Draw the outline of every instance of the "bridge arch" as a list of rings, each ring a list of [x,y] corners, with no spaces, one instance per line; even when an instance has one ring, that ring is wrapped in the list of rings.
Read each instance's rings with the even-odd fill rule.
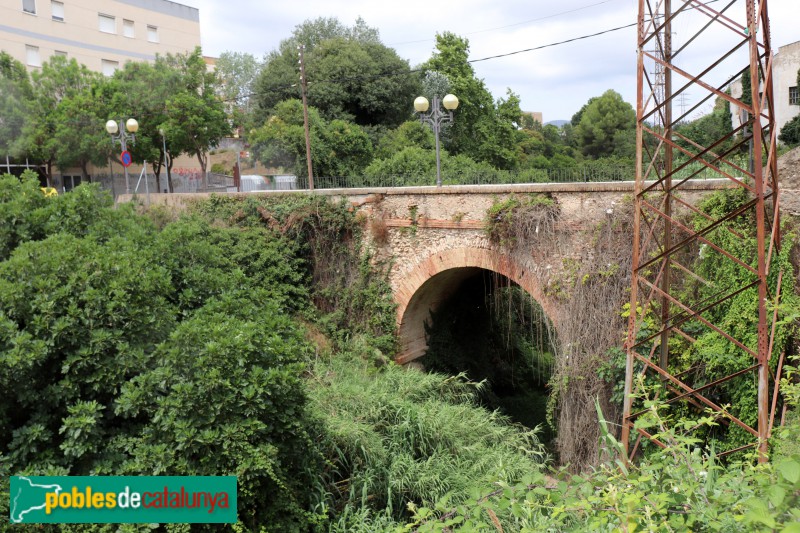
[[[554,309],[551,301],[544,294],[540,278],[535,267],[527,265],[512,255],[494,249],[465,247],[436,252],[419,263],[403,275],[395,290],[395,299],[397,303],[397,323],[401,344],[401,350],[395,360],[402,365],[424,355],[427,349],[424,324],[430,313],[455,292],[464,281],[482,270],[491,271],[504,276],[524,289],[541,305],[545,313],[552,321]]]

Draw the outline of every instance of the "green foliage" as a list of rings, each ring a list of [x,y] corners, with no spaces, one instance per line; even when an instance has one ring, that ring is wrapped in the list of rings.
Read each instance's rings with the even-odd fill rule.
[[[325,511],[340,511],[354,508],[371,509],[374,516],[384,512],[398,520],[403,519],[410,504],[429,505],[446,495],[451,502],[462,502],[468,497],[470,487],[484,479],[511,481],[540,468],[542,453],[535,433],[509,425],[500,414],[487,412],[476,406],[476,392],[483,386],[468,382],[461,376],[450,377],[400,368],[392,364],[379,370],[357,355],[364,350],[353,346],[357,351],[351,360],[345,355],[316,366],[310,400],[325,425],[323,448],[333,464],[326,476],[329,492],[325,501]]]
[[[781,129],[779,137],[780,141],[788,146],[793,147],[800,145],[800,116],[796,116],[785,124]]]
[[[677,128],[677,132],[699,145],[703,147],[709,147],[731,131],[732,127],[730,105],[728,101],[718,97],[712,112],[686,124],[682,125]],[[685,142],[681,142],[682,145],[695,153],[701,151]],[[713,152],[721,152],[729,143],[715,146]]]
[[[561,471],[557,479],[549,479],[537,472],[516,484],[497,483],[477,489],[471,503],[455,506],[443,499],[436,506],[416,509],[414,522],[406,528],[418,531],[440,531],[449,524],[458,524],[459,530],[470,531],[500,529],[518,531],[774,531],[795,531],[800,515],[800,456],[784,459],[774,464],[755,466],[751,463],[739,463],[722,467],[713,453],[703,454],[695,447],[696,441],[664,429],[657,404],[652,403],[649,422],[667,447],[656,451],[639,465],[626,465],[612,460],[587,476],[569,475]],[[619,448],[616,440],[605,430],[604,437],[612,450]],[[713,424],[709,417],[687,423]],[[601,418],[601,426],[606,427],[605,421]]]
[[[605,157],[615,155],[629,155],[626,149],[631,143],[630,132],[635,130],[635,113],[631,105],[623,101],[621,95],[610,89],[601,96],[593,99],[579,113],[580,117],[579,121],[575,126],[575,134],[584,155],[593,158]]]
[[[262,197],[245,199],[214,197],[209,201],[195,206],[195,212],[209,219],[248,228],[256,227],[270,230],[274,239],[279,237],[289,246],[296,246],[293,252],[302,262],[293,267],[301,272],[311,299],[322,313],[321,324],[335,340],[344,343],[353,335],[364,333],[372,336],[375,348],[391,353],[395,346],[394,305],[383,264],[373,265],[368,254],[363,254],[358,247],[361,230],[353,215],[344,203],[334,204],[324,197],[299,195],[288,198]],[[286,278],[287,283],[295,283],[300,280]]]
[[[313,173],[318,176],[349,176],[357,174],[368,164],[372,154],[372,144],[366,131],[358,125],[341,120],[327,121],[320,116],[316,109],[310,108],[309,112],[311,151]],[[286,100],[276,105],[273,115],[267,120],[265,125],[251,133],[250,140],[256,157],[266,165],[286,168],[297,175],[304,176],[308,175],[307,166],[305,136],[302,103],[297,100]]]
[[[381,43],[377,29],[369,28],[360,17],[352,27],[347,27],[335,18],[320,18],[306,21],[295,28],[291,37],[282,41],[277,49],[266,55],[264,65],[256,84],[262,124],[266,122],[281,101],[300,98],[297,76],[298,45],[305,45],[305,69],[308,82],[308,103],[318,109],[326,120],[340,119],[354,122],[359,125],[374,125],[397,126],[410,117],[409,104],[419,92],[419,79],[412,75],[407,61],[400,58],[394,50]]]
[[[0,51],[0,117],[4,117],[0,121],[0,151],[10,155],[15,155],[20,149],[18,142],[27,119],[27,113],[33,91],[27,71],[24,65],[12,57],[6,51]]]
[[[712,330],[705,328],[697,321],[687,325],[687,331],[698,339],[675,363],[677,372],[694,368],[693,378],[698,383],[706,383],[752,365],[752,356]],[[742,287],[751,282],[754,275],[742,266],[722,257],[720,253],[708,246],[702,246],[693,270],[710,283],[706,284],[695,280],[687,283],[686,291],[692,291],[700,301],[714,297],[721,288]],[[758,316],[758,289],[754,287],[740,293],[704,314],[706,318],[752,350],[757,346],[757,322],[752,318]],[[783,311],[779,312],[773,351],[778,354],[784,350],[796,326],[783,320],[785,311],[798,308],[800,301],[794,290],[794,271],[790,261],[790,246],[784,246],[773,258],[768,279],[770,294],[776,293],[779,272],[783,271],[781,294]],[[755,267],[757,258],[755,237],[741,238],[752,233],[755,214],[751,211],[726,225],[711,232],[707,236],[711,242]],[[731,404],[730,412],[744,422],[755,426],[757,418],[757,386],[755,380],[744,376],[714,389],[718,405]],[[722,191],[708,197],[700,208],[716,220],[749,200],[745,191],[741,189],[737,191]],[[718,449],[725,450],[749,443],[752,437],[732,425],[726,432],[723,427],[710,429],[707,439],[719,440]],[[706,219],[698,215],[694,223],[698,229],[709,224]],[[793,235],[784,236],[786,242],[792,242]],[[777,357],[773,357],[771,363],[774,368],[777,364]]]
[[[194,155],[200,164],[202,171],[206,171],[208,158],[207,150],[216,146],[220,139],[230,133],[230,128],[222,102],[216,97],[216,88],[214,75],[208,72],[199,47],[192,53],[174,56],[166,55],[156,67],[165,66],[178,72],[177,90],[165,102],[165,122],[157,126],[164,130],[165,137],[169,139],[173,152]],[[152,139],[158,138],[153,134]]]
[[[374,152],[374,160],[388,159],[406,148],[413,147],[429,150],[434,149],[434,138],[430,128],[417,121],[409,121],[404,123],[382,136]]]
[[[268,293],[257,289],[229,290],[212,299],[174,330],[167,341],[159,345],[153,355],[155,364],[123,385],[114,410],[128,423],[127,433],[109,444],[126,452],[127,459],[114,470],[139,475],[237,475],[239,486],[239,520],[255,530],[259,524],[268,524],[282,531],[304,531],[310,494],[304,489],[313,482],[319,456],[313,452],[304,390],[301,375],[309,347],[292,321],[272,302]]]
[[[436,48],[431,58],[421,66],[425,72],[435,72],[446,77],[449,83],[449,90],[458,97],[460,103],[455,115],[455,120],[447,129],[444,142],[444,146],[453,153],[467,155],[478,161],[488,163],[498,169],[512,169],[518,166],[518,153],[515,145],[517,129],[521,115],[518,96],[509,90],[505,99],[499,99],[496,103],[482,80],[475,77],[474,69],[468,61],[469,45],[468,40],[449,32],[445,32],[436,36]]]
[[[134,220],[131,205],[123,206],[116,210],[109,209],[113,202],[111,198],[94,185],[84,184],[76,188],[69,194],[45,197],[39,187],[39,180],[33,172],[26,172],[20,179],[10,175],[0,176],[0,261],[7,259],[21,242],[41,240],[57,233],[64,232],[79,237],[85,237],[104,242],[124,234],[130,239],[139,241],[147,236],[151,228],[146,224]]]
[[[741,99],[743,103],[752,106],[752,83],[751,72],[749,68],[748,68],[743,71],[741,76],[742,88],[742,95]]]
[[[364,171],[364,185],[384,183],[388,180],[398,185],[433,185],[436,181],[436,166],[435,151],[412,146],[403,149],[386,159],[374,160]],[[512,177],[509,173],[497,170],[485,162],[478,162],[464,154],[452,155],[443,150],[440,155],[442,179],[443,184],[473,183],[478,180],[485,182],[507,182]]]

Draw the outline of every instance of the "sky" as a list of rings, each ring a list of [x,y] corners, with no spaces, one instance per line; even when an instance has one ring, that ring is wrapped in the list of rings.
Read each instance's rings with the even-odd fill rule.
[[[470,40],[470,61],[523,50],[602,32],[636,23],[638,0],[460,0],[405,0],[400,2],[368,0],[236,0],[177,0],[184,4],[199,8],[202,46],[204,55],[217,56],[225,51],[250,53],[259,58],[273,50],[303,21],[320,17],[335,17],[349,27],[360,15],[369,27],[378,28],[383,43],[392,48],[413,67],[429,59],[434,48],[436,34],[449,30]],[[521,97],[522,110],[542,112],[544,121],[568,120],[592,97],[613,88],[635,107],[636,97],[636,26],[545,48],[473,63],[476,74],[496,98],[504,97],[508,88]],[[681,68],[698,73],[734,45],[732,32],[721,30],[705,32],[686,49],[679,63]],[[800,0],[769,0],[773,50],[800,40]],[[678,47],[691,38],[709,19],[695,10],[677,20],[673,32]],[[720,65],[710,76],[720,83],[746,63],[746,56],[739,55]],[[681,99],[682,110],[690,110],[690,119],[709,111],[713,103],[707,102],[692,110],[705,94],[694,93]],[[717,0],[707,5],[719,9],[731,1],[735,2],[727,13],[738,22],[743,19],[745,0]],[[684,0],[672,0],[673,6],[681,6]]]

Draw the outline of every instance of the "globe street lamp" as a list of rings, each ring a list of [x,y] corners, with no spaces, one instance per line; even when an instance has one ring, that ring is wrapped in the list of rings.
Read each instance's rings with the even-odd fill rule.
[[[121,157],[124,170],[126,185],[126,193],[130,195],[130,187],[127,167],[130,163],[130,154],[127,153],[127,141],[135,142],[135,134],[138,130],[139,126],[138,122],[133,118],[129,118],[125,123],[125,129],[127,132],[123,130],[123,120],[108,120],[105,125],[106,131],[112,136],[112,143],[116,143],[120,144],[122,152]],[[111,177],[113,182],[113,174]]]
[[[415,99],[414,104],[415,111],[419,114],[421,123],[427,123],[431,125],[435,136],[436,165],[437,175],[437,187],[441,187],[442,183],[441,176],[440,147],[439,135],[442,123],[453,122],[453,111],[458,107],[459,103],[458,98],[452,94],[447,94],[441,102],[446,110],[444,113],[440,106],[440,101],[438,96],[433,96],[433,107],[431,111],[426,113],[429,108],[429,102],[426,97],[421,96]]]

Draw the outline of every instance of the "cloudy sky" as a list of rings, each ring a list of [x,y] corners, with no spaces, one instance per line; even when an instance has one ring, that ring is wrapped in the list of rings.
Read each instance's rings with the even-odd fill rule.
[[[289,36],[293,28],[305,20],[320,17],[335,17],[350,26],[360,15],[369,26],[379,29],[382,41],[414,66],[431,57],[436,32],[451,31],[470,40],[470,60],[525,50],[625,26],[636,22],[638,0],[561,0],[557,2],[542,0],[406,0],[402,1],[350,0],[177,0],[181,3],[199,8],[203,49],[206,55],[216,56],[225,51],[249,52],[259,58],[276,47],[281,40]],[[628,27],[601,35],[541,49],[473,63],[477,74],[496,97],[504,96],[508,87],[520,96],[523,110],[543,112],[545,121],[568,119],[590,98],[612,88],[621,93],[628,102],[635,104],[636,84],[636,28]],[[769,0],[773,49],[800,40],[800,0]],[[705,42],[698,40],[685,53],[685,67],[702,69],[731,47],[732,34],[705,32]],[[690,38],[708,19],[695,10],[677,21],[673,29],[678,46]],[[745,0],[737,0],[727,13],[738,22],[743,18]],[[739,68],[722,64],[718,77],[723,81],[731,73],[722,70]],[[689,107],[701,95],[689,94],[683,103]],[[721,8],[731,0],[716,0],[711,7]],[[710,103],[694,111],[695,116],[708,110]],[[729,64],[742,65],[741,60],[732,59]],[[680,6],[683,0],[673,0],[673,6]]]

